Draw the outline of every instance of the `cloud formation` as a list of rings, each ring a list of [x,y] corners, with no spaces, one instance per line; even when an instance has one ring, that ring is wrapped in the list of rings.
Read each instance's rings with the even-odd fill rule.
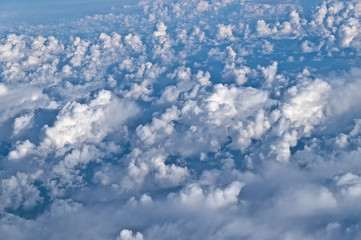
[[[0,238],[17,240],[46,239],[82,239],[127,240],[162,239],[360,239],[361,157],[360,40],[361,0],[342,1],[334,0],[304,3],[259,1],[204,0],[150,1],[146,0],[121,6],[115,5],[109,11],[58,24],[48,23],[37,25],[25,22],[23,26],[7,24],[0,41]]]

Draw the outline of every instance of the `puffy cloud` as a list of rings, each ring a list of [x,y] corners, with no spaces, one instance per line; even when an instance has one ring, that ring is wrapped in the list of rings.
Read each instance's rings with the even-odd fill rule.
[[[1,192],[0,199],[1,199],[0,210],[2,212],[6,209],[16,210],[20,208],[24,210],[30,209],[36,206],[36,204],[42,201],[44,199],[40,196],[40,192],[33,182],[42,174],[41,170],[33,174],[17,173],[17,174],[1,180],[0,191]]]
[[[123,101],[112,95],[110,91],[102,90],[97,93],[94,99],[87,104],[83,104],[76,102],[67,103],[61,110],[53,127],[45,126],[45,137],[42,143],[42,146],[60,148],[68,144],[85,143],[98,143],[112,131],[114,131],[114,127],[119,125],[138,112],[137,106],[131,102]]]
[[[296,86],[289,88],[287,92],[287,96],[288,100],[286,100],[284,105],[282,109],[284,116],[291,120],[292,124],[296,127],[302,127],[305,134],[309,134],[314,127],[316,125],[322,122],[325,118],[325,107],[327,103],[328,95],[331,90],[331,86],[326,82],[320,79],[316,79],[310,82],[306,81]]]
[[[344,175],[336,177],[336,184],[337,186],[340,190],[342,194],[349,198],[359,198],[361,195],[361,178],[355,174],[349,173],[344,174]]]
[[[267,67],[261,67],[262,74],[263,74],[266,81],[266,85],[271,86],[276,76],[278,67],[278,62],[276,61],[275,60],[272,64]]]
[[[245,184],[240,182],[236,181],[223,189],[218,188],[212,189],[213,188],[207,189],[203,189],[202,187],[195,184],[193,185],[189,185],[179,194],[179,199],[182,204],[199,207],[205,204],[206,207],[215,208],[220,208],[235,205],[237,205],[238,201],[238,197],[244,185]]]
[[[147,151],[143,152],[142,150],[135,148],[129,156],[129,163],[127,171],[127,174],[124,179],[122,184],[125,189],[130,189],[140,187],[144,184],[150,184],[145,182],[144,182],[149,175],[153,179],[154,183],[162,187],[173,187],[179,185],[190,176],[187,168],[178,166],[175,164],[167,164],[166,161],[168,157],[164,150],[160,149],[151,149]]]
[[[23,142],[17,142],[16,147],[16,149],[9,152],[9,159],[13,160],[17,160],[17,159],[25,157],[26,155],[30,153],[34,153],[35,151],[35,145],[28,140],[27,140]]]
[[[100,162],[100,158],[102,155],[99,150],[92,146],[85,145],[80,149],[74,149],[61,160],[58,164],[53,167],[51,177],[53,179],[58,179],[58,181],[54,182],[50,180],[51,190],[55,196],[58,195],[63,195],[65,191],[64,188],[68,188],[81,186],[85,183],[83,177],[79,176],[80,170],[86,168],[88,164],[92,161],[96,162]]]
[[[359,34],[359,29],[360,25],[358,20],[354,19],[349,19],[347,23],[347,24],[342,25],[339,31],[340,38],[340,42],[342,47],[349,47],[351,43]]]
[[[235,40],[234,39],[234,37],[232,31],[233,27],[232,25],[228,25],[220,24],[219,26],[218,24],[218,29],[217,38],[221,40],[224,39],[229,39],[231,41]]]
[[[145,51],[145,47],[142,42],[139,36],[138,35],[134,35],[130,33],[126,36],[125,36],[124,40],[126,44],[127,45],[128,45],[136,52],[140,52]]]
[[[213,124],[220,125],[228,120],[225,119],[237,116],[239,114],[241,114],[241,118],[245,119],[248,115],[254,114],[255,110],[259,106],[263,105],[267,101],[268,97],[268,93],[252,88],[239,88],[232,86],[228,87],[224,85],[220,84],[214,87],[214,93],[206,99],[206,108],[209,113],[209,119]]]
[[[124,5],[114,4],[109,13],[95,15],[55,25],[51,23],[35,26],[25,22],[17,27],[13,22],[0,28],[0,103],[0,236],[10,239],[234,239],[359,239],[360,157],[361,130],[360,87],[358,61],[360,43],[359,28],[361,6],[358,0],[312,2],[281,2],[217,0],[176,1],[171,3],[162,0],[152,1],[147,0]]]
[[[321,42],[319,46],[317,46],[313,43],[307,40],[305,40],[302,44],[301,46],[304,53],[308,53],[315,52],[319,51],[323,44]]]
[[[157,29],[158,30],[153,33],[153,36],[159,38],[160,43],[164,43],[166,40],[165,36],[166,38],[167,32],[166,34],[167,26],[163,23],[165,22],[160,22],[156,25]]]
[[[201,1],[197,4],[197,8],[196,8],[198,12],[200,12],[207,11],[210,7],[208,2],[206,1]]]
[[[13,34],[7,36],[5,43],[4,41],[0,46],[0,60],[3,70],[1,74],[6,82],[30,82],[35,83],[56,82],[60,79],[56,76],[57,66],[59,63],[61,53],[64,51],[64,47],[56,38],[52,36],[45,38],[42,36],[33,37],[29,39],[24,36],[20,36]]]
[[[22,115],[14,120],[14,124],[13,129],[14,127],[13,134],[16,135],[21,131],[30,126],[31,126],[34,115],[33,113],[29,113],[31,114],[26,114]]]
[[[300,18],[299,13],[295,10],[294,10],[289,13],[288,19],[281,23],[278,21],[274,23],[266,23],[266,21],[262,19],[257,21],[256,27],[256,31],[259,37],[267,37],[279,39],[286,38],[297,38],[305,34],[304,33],[303,25],[305,25],[305,20]]]
[[[174,130],[174,125],[173,121],[178,119],[179,117],[179,113],[178,109],[174,106],[174,107],[167,109],[167,111],[166,112],[162,114],[160,118],[153,118],[152,123],[149,125],[142,126],[142,125],[138,126],[136,130],[137,134],[144,144],[148,145],[152,145],[161,141],[163,141],[164,137],[171,134]]]
[[[199,83],[203,86],[209,85],[213,84],[208,80],[210,80],[210,76],[211,77],[209,72],[204,72],[200,70],[197,74],[196,77]]]
[[[276,30],[271,30],[271,29],[267,23],[263,20],[259,20],[257,21],[257,25],[256,29],[257,33],[261,36],[266,36],[271,34]]]
[[[119,235],[116,239],[117,240],[143,240],[143,236],[142,234],[138,232],[133,234],[134,233],[130,230],[125,229],[121,231]]]

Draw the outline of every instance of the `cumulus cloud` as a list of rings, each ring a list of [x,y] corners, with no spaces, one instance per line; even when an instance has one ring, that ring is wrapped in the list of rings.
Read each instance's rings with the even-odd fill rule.
[[[14,176],[4,179],[2,178],[0,192],[1,190],[1,203],[0,208],[2,212],[5,209],[10,209],[15,210],[21,208],[25,210],[34,207],[37,203],[42,201],[44,199],[40,196],[40,192],[34,184],[34,181],[42,174],[41,170],[33,174],[18,173]]]
[[[134,234],[133,233],[131,230],[124,229],[126,230],[122,230],[119,235],[116,239],[117,240],[143,240],[143,236],[142,234],[138,232]]]
[[[297,86],[289,88],[287,93],[289,100],[285,102],[285,104],[282,110],[285,117],[289,118],[293,124],[297,127],[304,127],[303,131],[307,134],[313,129],[313,127],[323,121],[325,117],[325,107],[327,103],[327,98],[329,93],[331,89],[330,85],[326,82],[319,79],[315,79],[314,81],[301,83]]]
[[[67,103],[60,112],[53,127],[45,126],[45,136],[42,145],[51,147],[60,148],[68,144],[73,144],[87,142],[95,143],[99,142],[111,132],[115,126],[117,126],[129,118],[137,113],[137,106],[133,103],[119,100],[117,97],[113,96],[110,91],[102,90],[97,93],[96,97],[87,104],[83,104],[76,102]]]
[[[233,40],[234,40],[233,34],[232,32],[233,26],[231,25],[225,25],[222,24],[218,25],[218,31],[217,38],[220,39],[228,39],[232,41]]]
[[[360,177],[351,173],[346,173],[346,174],[336,177],[336,184],[341,190],[342,194],[349,198],[359,198],[361,195]]]
[[[16,135],[22,130],[30,126],[31,126],[34,115],[33,113],[29,113],[31,114],[22,115],[14,120],[14,124],[13,129],[14,127],[13,134]]]
[[[33,144],[28,140],[27,140],[23,142],[17,142],[16,147],[16,149],[9,152],[9,159],[13,159],[14,160],[24,157],[28,154],[34,151],[35,149],[35,145]]]
[[[20,24],[10,21],[0,27],[0,181],[0,239],[107,239],[111,240],[173,239],[359,239],[361,182],[360,171],[361,141],[360,74],[359,70],[361,5],[359,0],[305,2],[235,1],[231,0],[155,1],[146,0],[129,3],[115,3],[105,11],[94,9],[80,19],[65,19],[59,24],[50,21],[36,26],[27,21]],[[11,16],[0,13],[2,19]]]
[[[237,205],[238,201],[238,197],[244,184],[240,182],[236,181],[223,189],[218,188],[212,189],[203,189],[202,187],[195,185],[189,185],[180,193],[179,198],[181,204],[198,207],[203,206],[201,205],[211,208],[220,208],[229,206],[233,205]]]

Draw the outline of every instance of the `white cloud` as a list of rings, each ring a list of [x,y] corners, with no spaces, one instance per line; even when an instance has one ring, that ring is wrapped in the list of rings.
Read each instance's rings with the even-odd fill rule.
[[[320,43],[319,46],[318,46],[311,42],[307,40],[305,40],[302,44],[301,46],[304,53],[308,53],[315,52],[319,51],[323,45],[323,43]]]
[[[229,25],[220,24],[216,26],[218,27],[217,39],[221,40],[226,39],[231,40],[229,41],[234,41],[235,39],[233,35],[232,29],[233,31],[234,26],[230,25]]]
[[[42,143],[42,146],[60,148],[67,144],[86,143],[98,143],[112,131],[114,131],[114,127],[119,125],[138,112],[137,106],[133,103],[121,100],[111,94],[111,92],[104,90],[102,90],[97,93],[96,97],[87,104],[83,104],[76,102],[69,102],[61,110],[53,127],[46,126],[44,130],[45,132],[45,137]]]
[[[34,181],[42,174],[41,170],[33,174],[17,173],[17,174],[5,179],[1,179],[0,192],[1,192],[0,197],[1,201],[0,202],[0,211],[3,212],[7,208],[15,210],[19,208],[23,208],[26,210],[36,206],[36,204],[42,201],[44,199],[40,196],[40,192],[34,184]]]
[[[197,74],[196,77],[199,83],[203,86],[211,85],[212,84],[210,80],[209,82],[211,76],[209,72],[204,72],[200,70]]]
[[[270,26],[263,20],[259,20],[257,21],[257,25],[256,29],[257,33],[261,36],[266,36],[271,34],[275,32],[275,30],[271,30]]]
[[[130,230],[125,229],[121,231],[119,235],[116,239],[117,240],[143,240],[143,236],[140,232],[134,233]]]
[[[253,115],[257,110],[257,108],[262,106],[266,102],[268,98],[268,93],[260,90],[248,87],[249,88],[238,88],[234,86],[230,86],[230,87],[220,84],[214,86],[214,93],[206,99],[206,106],[205,106],[208,111],[209,121],[217,125],[220,125],[228,121],[226,120],[239,114],[242,119],[248,118],[246,116]]]
[[[340,26],[339,33],[341,45],[343,47],[349,47],[351,43],[359,34],[360,24],[358,20],[352,18],[348,20],[346,24]]]
[[[75,149],[65,156],[63,160],[61,160],[58,164],[53,167],[52,178],[58,178],[57,186],[52,185],[52,191],[55,192],[55,188],[58,188],[55,194],[62,194],[65,185],[68,189],[72,186],[79,185],[83,184],[83,178],[79,176],[79,169],[85,168],[92,161],[96,161],[100,162],[99,158],[103,155],[93,146],[84,145],[81,149]]]
[[[360,71],[352,68],[358,67],[361,44],[359,30],[361,4],[356,0],[345,2],[334,0],[321,2],[319,8],[315,2],[280,2],[219,0],[203,1],[178,0],[173,2],[146,0],[119,7],[118,2],[106,13],[54,25],[50,23],[34,26],[25,23],[18,27],[13,23],[0,27],[4,37],[0,38],[0,216],[0,235],[8,239],[190,239],[359,239],[360,191],[360,146],[361,140]]]
[[[342,194],[349,198],[353,199],[361,197],[361,178],[358,176],[354,174],[350,173],[347,173],[341,176],[337,177],[336,178],[336,184]]]
[[[203,0],[199,2],[198,2],[196,10],[199,12],[207,11],[210,7],[208,2],[207,1],[203,1]]]
[[[16,135],[21,131],[28,127],[32,125],[34,114],[35,113],[31,113],[29,114],[25,114],[20,116],[14,120],[13,130],[13,134]]]
[[[325,188],[321,187],[322,188],[304,187],[306,188],[295,189],[288,192],[278,200],[277,205],[282,214],[293,216],[308,216],[313,215],[324,212],[327,213],[336,210],[337,206],[337,202],[332,193]]]
[[[299,85],[289,88],[287,92],[287,99],[282,109],[283,115],[291,120],[292,124],[296,127],[302,127],[305,134],[309,134],[314,127],[316,125],[322,122],[325,118],[325,109],[327,102],[328,96],[331,90],[331,86],[326,82],[320,79],[314,79],[316,80],[301,82]]]
[[[158,143],[162,141],[167,136],[171,134],[174,130],[174,125],[173,121],[178,119],[179,117],[179,113],[178,109],[174,106],[171,108],[167,109],[165,113],[160,116],[160,118],[153,118],[152,123],[148,125],[143,126],[141,125],[137,127],[136,132],[138,136],[144,144],[149,145],[153,145],[154,143]]]
[[[181,204],[188,205],[192,207],[199,207],[203,206],[211,208],[220,208],[233,206],[238,204],[238,197],[244,185],[245,184],[240,182],[236,181],[227,186],[224,188],[203,188],[197,184],[193,184],[189,185],[179,193],[179,200]]]
[[[165,36],[167,35],[166,30],[167,30],[167,26],[163,23],[165,22],[159,22],[159,24],[158,22],[156,26],[157,28],[157,32],[156,30],[153,34],[154,37],[158,37],[161,44],[162,43],[166,41],[166,40]]]
[[[144,182],[147,176],[150,176],[154,183],[161,187],[172,187],[177,186],[189,177],[189,173],[187,168],[178,166],[174,164],[168,164],[166,163],[168,156],[162,149],[151,149],[147,151],[142,151],[141,149],[135,148],[131,153],[128,157],[129,157],[129,163],[127,171],[127,174],[124,179],[122,184],[125,189],[129,189],[136,188],[143,185],[148,183]]]
[[[126,36],[125,36],[124,40],[126,44],[130,46],[134,51],[139,52],[145,51],[145,47],[142,42],[139,36],[138,35],[134,35],[130,33]]]
[[[272,82],[275,80],[278,68],[278,62],[276,61],[275,60],[272,64],[266,67],[261,67],[261,70],[266,82],[266,85],[271,86]]]
[[[28,140],[27,140],[23,142],[19,142],[19,140],[16,144],[16,149],[13,150],[9,152],[9,159],[14,160],[16,160],[25,157],[27,154],[36,152],[35,151],[35,145]]]

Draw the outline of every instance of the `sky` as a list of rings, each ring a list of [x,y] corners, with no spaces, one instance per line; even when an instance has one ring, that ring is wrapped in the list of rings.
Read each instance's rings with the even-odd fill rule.
[[[134,5],[140,1],[134,0],[123,0],[119,1],[115,0],[102,0],[104,1],[96,0],[65,0],[61,1],[55,0],[14,0],[10,1],[2,0],[0,3],[0,20],[8,24],[12,23],[15,24],[27,23],[34,24],[55,24],[61,22],[69,22],[69,20],[76,20],[86,16],[108,13],[111,9],[115,10],[115,8],[122,8],[126,5]]]
[[[361,96],[361,29],[361,0],[278,1],[214,0],[72,1],[16,0],[0,2],[0,239],[22,240],[49,239],[129,240],[196,239],[308,240],[319,239],[361,239]]]

